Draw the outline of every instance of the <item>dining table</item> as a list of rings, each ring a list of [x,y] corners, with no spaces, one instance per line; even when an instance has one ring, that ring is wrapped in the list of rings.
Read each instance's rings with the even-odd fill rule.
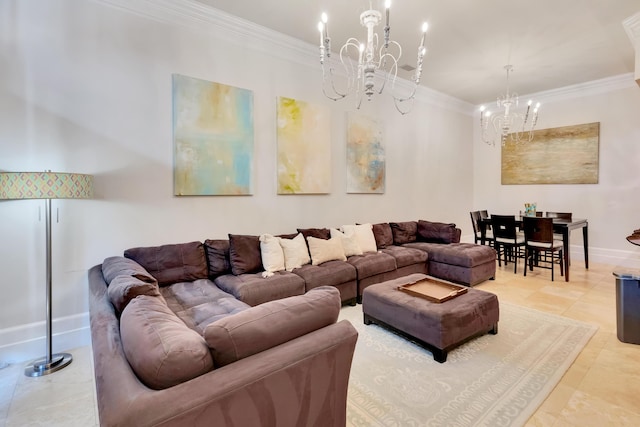
[[[569,281],[570,275],[569,271],[570,261],[570,232],[576,229],[582,229],[583,236],[584,256],[585,267],[587,270],[589,266],[588,257],[588,223],[587,219],[575,218],[570,219],[557,218],[553,218],[553,227],[554,233],[562,235],[564,264],[565,268],[565,281]],[[479,225],[481,236],[481,243],[486,245],[486,234],[487,226],[491,226],[491,218],[480,218]],[[522,216],[515,214],[516,224],[520,229],[522,225]]]

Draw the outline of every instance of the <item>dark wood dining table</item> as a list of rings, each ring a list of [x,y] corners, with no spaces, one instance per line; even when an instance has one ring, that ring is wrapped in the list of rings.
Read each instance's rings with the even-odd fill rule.
[[[565,272],[565,281],[569,281],[569,277],[570,256],[569,252],[570,244],[570,231],[577,229],[582,228],[583,236],[584,254],[585,268],[588,269],[588,223],[587,219],[574,218],[570,220],[558,218],[553,218],[553,225],[554,233],[561,234],[563,239],[563,245]],[[482,218],[479,222],[481,234],[481,240],[482,244],[486,244],[486,230],[487,225],[491,225],[491,218]],[[522,217],[518,215],[515,215],[516,223],[520,227],[522,223]]]

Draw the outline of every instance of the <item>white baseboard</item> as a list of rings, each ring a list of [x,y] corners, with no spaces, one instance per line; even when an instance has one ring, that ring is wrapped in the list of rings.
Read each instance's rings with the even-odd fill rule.
[[[42,321],[8,328],[0,329],[0,365],[26,362],[46,356],[46,321]],[[89,312],[79,314],[55,319],[52,323],[52,348],[54,353],[65,351],[74,348],[91,344],[89,321]]]

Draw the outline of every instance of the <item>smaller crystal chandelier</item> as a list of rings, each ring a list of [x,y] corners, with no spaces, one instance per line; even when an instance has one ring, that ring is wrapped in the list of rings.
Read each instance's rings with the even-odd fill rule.
[[[334,62],[331,57],[331,40],[328,33],[327,16],[324,12],[318,25],[320,33],[320,62],[322,66],[323,77],[322,84],[323,93],[330,99],[339,100],[353,92],[356,99],[356,108],[360,109],[364,95],[369,101],[375,93],[381,94],[389,82],[391,93],[397,110],[402,114],[408,113],[412,107],[412,103],[408,107],[402,108],[403,103],[414,100],[421,76],[424,57],[426,53],[425,42],[425,34],[428,27],[426,21],[422,27],[422,38],[417,53],[417,63],[412,80],[413,84],[409,94],[405,96],[399,96],[396,91],[396,83],[398,66],[402,53],[402,49],[399,43],[390,39],[389,13],[391,0],[385,0],[385,22],[383,40],[381,46],[378,34],[374,32],[375,27],[381,22],[382,14],[371,7],[360,15],[361,25],[367,29],[366,43],[361,43],[357,38],[349,38],[341,48],[339,54],[340,62],[347,76],[346,90],[338,90],[334,81]]]
[[[531,113],[532,100],[528,100],[526,112],[522,113],[518,113],[511,110],[511,108],[518,108],[518,93],[509,93],[509,75],[513,68],[510,64],[504,67],[507,73],[507,90],[505,95],[497,97],[497,107],[505,110],[495,113],[486,110],[484,104],[480,108],[480,122],[483,141],[490,145],[495,145],[495,141],[499,136],[502,146],[504,146],[509,136],[514,143],[529,142],[533,139],[534,134],[533,132],[537,122],[540,103],[536,104]],[[489,129],[489,122],[492,126],[493,132]],[[530,115],[532,116],[529,122]]]

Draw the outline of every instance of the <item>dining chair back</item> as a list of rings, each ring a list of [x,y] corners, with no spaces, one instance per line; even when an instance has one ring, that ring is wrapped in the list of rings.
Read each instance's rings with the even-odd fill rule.
[[[491,222],[494,239],[494,247],[498,254],[498,262],[501,267],[501,254],[504,258],[505,266],[508,262],[508,256],[514,261],[514,273],[517,273],[517,266],[518,258],[522,257],[521,249],[525,245],[524,237],[518,233],[515,216],[513,215],[495,215],[491,214]]]
[[[470,214],[471,219],[474,233],[474,240],[475,244],[482,244],[482,233],[481,229],[482,225],[480,223],[481,219],[481,215],[480,211],[471,211]],[[493,235],[489,227],[485,227],[485,244],[492,245],[493,243]]]
[[[553,230],[553,218],[549,217],[523,217],[523,226],[525,241],[525,269],[524,274],[526,277],[527,263],[531,272],[534,265],[541,268],[550,268],[552,282],[554,279],[554,264],[560,264],[560,274],[564,275],[563,254],[563,242],[556,239]],[[547,256],[550,252],[551,256],[550,261],[548,261]],[[545,254],[544,260],[540,256],[540,254]],[[548,267],[540,264],[550,264]]]

